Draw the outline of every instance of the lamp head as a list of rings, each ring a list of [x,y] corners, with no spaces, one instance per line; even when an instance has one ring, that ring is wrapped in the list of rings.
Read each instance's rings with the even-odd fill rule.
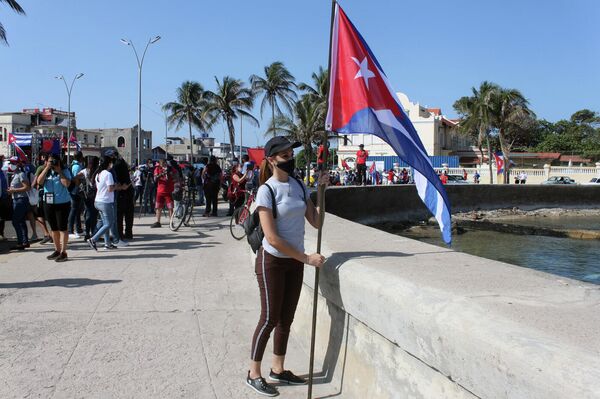
[[[129,40],[121,39],[120,40],[123,44],[130,45],[131,45],[131,42]]]
[[[151,39],[150,43],[152,44],[156,42],[161,39],[161,36],[157,36],[155,37],[152,39]]]
[[[75,78],[78,79],[79,79],[84,76],[84,73],[80,73],[78,74],[77,74]]]

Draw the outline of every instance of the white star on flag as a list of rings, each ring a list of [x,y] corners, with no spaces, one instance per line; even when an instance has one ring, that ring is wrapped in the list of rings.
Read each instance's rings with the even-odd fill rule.
[[[357,58],[353,57],[351,57],[352,59],[360,69],[359,70],[355,76],[354,79],[361,77],[363,78],[367,89],[369,89],[369,84],[368,80],[371,78],[376,77],[376,76],[373,72],[368,69],[368,61],[366,57],[360,63]]]

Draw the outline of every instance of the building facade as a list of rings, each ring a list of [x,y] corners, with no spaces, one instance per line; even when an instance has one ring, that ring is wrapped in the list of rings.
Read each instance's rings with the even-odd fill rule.
[[[116,148],[121,156],[125,159],[128,164],[132,165],[136,164],[138,147],[138,135],[137,126],[130,128],[116,128],[86,129],[78,130],[77,137],[83,148],[90,147],[99,148],[112,147]],[[147,131],[142,129],[141,134],[142,143],[141,154],[142,160],[152,157],[152,131]]]

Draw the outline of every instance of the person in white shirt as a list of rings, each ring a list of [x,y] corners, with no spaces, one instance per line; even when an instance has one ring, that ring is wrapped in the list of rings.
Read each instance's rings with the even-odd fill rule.
[[[116,248],[110,240],[109,230],[114,229],[116,215],[114,205],[115,197],[114,192],[119,189],[120,185],[115,183],[111,170],[113,165],[112,158],[104,156],[101,160],[100,165],[97,170],[93,175],[93,180],[96,187],[95,206],[99,212],[102,220],[102,225],[98,230],[94,236],[87,240],[88,244],[92,249],[97,250],[97,240],[104,235],[104,246],[107,250]],[[111,231],[114,237],[117,236],[115,231]]]

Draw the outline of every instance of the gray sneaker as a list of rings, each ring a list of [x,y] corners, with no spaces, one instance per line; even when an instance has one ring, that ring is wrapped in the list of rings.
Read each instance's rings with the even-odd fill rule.
[[[266,396],[274,397],[280,395],[277,389],[271,385],[267,383],[263,377],[259,377],[252,380],[249,375],[249,370],[246,381],[246,384],[255,391],[260,394]]]

